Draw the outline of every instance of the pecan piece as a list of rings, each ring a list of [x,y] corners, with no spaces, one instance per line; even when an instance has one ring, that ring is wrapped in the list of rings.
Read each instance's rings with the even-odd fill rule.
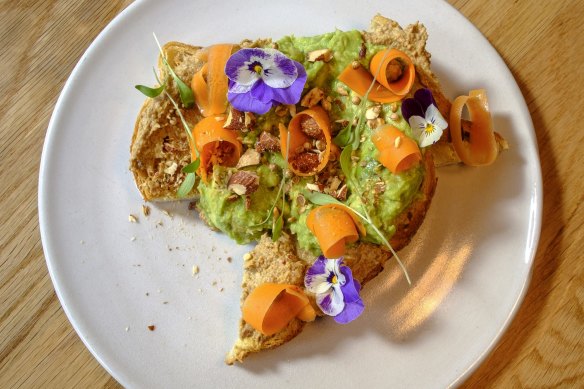
[[[301,131],[310,137],[316,139],[325,141],[324,133],[315,120],[311,117],[307,115],[303,115],[300,122]]]
[[[312,89],[302,98],[301,102],[301,106],[309,108],[318,104],[324,97],[324,93],[320,88],[316,87]]]
[[[291,162],[294,169],[302,173],[309,173],[315,171],[319,164],[319,158],[318,154],[308,153],[310,152],[306,152],[296,155],[295,158]]]
[[[321,49],[312,51],[308,53],[307,58],[308,62],[314,62],[319,61],[328,62],[333,58],[333,54],[332,50],[327,48],[328,49]]]
[[[231,176],[228,183],[228,189],[241,196],[244,195],[248,195],[256,191],[259,187],[259,176],[253,172],[243,171],[238,171]]]
[[[260,135],[259,139],[255,146],[257,153],[262,153],[266,151],[276,152],[280,151],[280,140],[273,135],[269,133],[264,131]]]

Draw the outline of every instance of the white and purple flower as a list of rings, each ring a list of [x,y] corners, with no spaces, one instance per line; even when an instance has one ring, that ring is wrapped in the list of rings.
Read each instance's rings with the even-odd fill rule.
[[[316,295],[316,303],[326,315],[333,316],[335,321],[342,324],[349,323],[361,315],[364,309],[364,305],[359,293],[360,289],[360,285],[358,281],[354,280],[350,268],[342,264],[344,258],[332,259],[328,259],[323,256],[319,256],[313,265],[308,269],[304,280],[306,289]]]
[[[402,103],[401,109],[403,117],[409,124],[413,131],[413,135],[418,141],[420,147],[426,147],[438,141],[442,135],[443,131],[448,127],[448,124],[439,111],[432,94],[429,89],[423,88],[416,91],[413,98],[405,99]]]
[[[304,67],[299,63],[290,59],[279,51],[274,49],[244,48],[233,54],[228,60],[225,67],[225,72],[229,80],[228,100],[235,108],[241,111],[263,114],[267,113],[273,105],[286,104],[296,104],[300,99],[307,77]]]

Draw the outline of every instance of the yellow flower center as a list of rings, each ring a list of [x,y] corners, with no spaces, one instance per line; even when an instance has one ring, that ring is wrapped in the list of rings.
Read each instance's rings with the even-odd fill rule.
[[[336,275],[333,275],[332,279],[331,280],[332,284],[336,284],[338,283],[338,279]]]
[[[263,70],[262,66],[258,64],[254,66],[254,71],[260,75]]]
[[[432,123],[427,123],[425,128],[424,131],[426,134],[430,134],[434,132],[434,127]]]

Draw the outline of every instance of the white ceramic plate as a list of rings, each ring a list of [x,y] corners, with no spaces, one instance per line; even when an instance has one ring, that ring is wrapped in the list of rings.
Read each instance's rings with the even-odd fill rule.
[[[526,290],[540,229],[542,190],[536,139],[526,104],[508,68],[486,39],[458,12],[442,1],[369,1],[359,5],[353,0],[312,2],[232,1],[172,1],[138,1],[123,12],[101,33],[82,58],[64,88],[49,125],[41,165],[39,199],[41,232],[48,267],[61,303],[76,331],[101,364],[122,384],[133,387],[270,387],[295,386],[322,387],[335,383],[367,385],[371,387],[443,387],[460,383],[485,357],[510,322]],[[128,170],[129,144],[135,117],[144,99],[132,85],[153,83],[151,68],[158,58],[152,31],[163,41],[176,40],[200,45],[237,41],[245,37],[280,37],[286,34],[309,35],[340,29],[364,29],[377,11],[405,25],[420,20],[427,26],[434,68],[450,98],[481,86],[487,89],[496,127],[512,145],[493,166],[482,168],[451,167],[439,170],[439,187],[426,221],[410,246],[402,252],[415,284],[409,289],[394,263],[364,289],[365,314],[348,326],[337,325],[331,320],[320,320],[284,347],[249,358],[243,366],[224,366],[223,359],[237,335],[242,254],[248,250],[207,229],[185,203],[156,205],[148,219],[141,214],[142,202]],[[138,215],[139,223],[128,223],[128,214]],[[200,273],[194,278],[191,266],[200,266]]]

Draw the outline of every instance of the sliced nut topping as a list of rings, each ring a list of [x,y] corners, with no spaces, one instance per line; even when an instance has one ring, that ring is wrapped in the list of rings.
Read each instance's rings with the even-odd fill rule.
[[[259,152],[254,149],[250,149],[252,148],[246,150],[244,154],[242,155],[241,156],[236,166],[236,168],[241,168],[249,166],[252,166],[260,164],[261,158],[261,156]]]
[[[306,200],[304,196],[300,194],[296,199],[297,205],[301,207],[305,205],[306,204]]]
[[[244,117],[245,130],[252,130],[256,123],[255,115],[253,113],[249,112],[245,112]]]
[[[367,108],[365,115],[366,119],[369,120],[373,120],[378,118],[379,116],[379,111],[374,108],[376,107],[372,107],[368,109]]]
[[[245,113],[234,108],[231,108],[229,112],[226,120],[223,127],[230,130],[241,131],[245,128]]]
[[[336,191],[336,193],[335,197],[340,201],[345,201],[347,198],[347,193],[348,189],[346,185],[343,185],[341,188]]]
[[[344,87],[340,86],[337,89],[337,93],[342,96],[348,96],[348,92]]]
[[[400,119],[400,117],[397,113],[393,113],[390,115],[390,119],[394,121],[396,121]]]
[[[306,186],[307,189],[313,191],[320,192],[320,188],[318,184],[311,183],[307,183]]]
[[[173,162],[169,161],[166,163],[170,162],[170,165],[166,165],[168,166],[164,169],[164,173],[171,175],[173,175],[176,173],[178,166],[178,165],[176,162],[172,161]]]
[[[260,153],[267,151],[275,152],[280,151],[280,140],[273,135],[269,133],[264,131],[260,135],[258,142],[256,144],[256,151]]]
[[[316,148],[320,151],[324,151],[326,148],[326,142],[322,140],[317,140],[315,144]]]
[[[372,120],[367,120],[367,122],[368,126],[372,129],[375,129],[381,125],[385,124],[385,120],[381,118],[377,118]]]
[[[381,181],[374,183],[374,188],[373,188],[375,193],[380,194],[386,191],[386,186],[385,182]]]
[[[367,50],[367,48],[364,42],[362,42],[361,45],[359,52],[359,58],[361,59],[365,58]]]
[[[328,62],[333,58],[333,54],[332,50],[328,49],[321,49],[312,51],[308,53],[307,58],[308,62],[314,62],[319,61]]]
[[[291,117],[292,116],[296,115],[296,106],[295,104],[291,104],[286,106],[288,107]]]
[[[312,89],[302,98],[301,102],[301,106],[309,108],[318,104],[324,97],[324,93],[320,88],[316,87]]]
[[[359,105],[361,101],[361,98],[359,96],[355,95],[351,98],[351,102],[355,105]]]
[[[243,171],[238,171],[231,176],[228,183],[228,189],[241,196],[244,195],[248,195],[256,191],[259,187],[259,176],[253,172]]]
[[[361,66],[359,62],[360,61],[356,61],[356,60],[351,63],[353,64],[351,64],[353,69],[356,69],[360,67]]]
[[[336,176],[332,178],[329,187],[331,190],[336,191],[339,187],[342,182],[341,181],[338,177],[337,178]]]
[[[392,59],[387,66],[386,71],[387,76],[388,74],[388,81],[391,82],[398,80],[402,75],[403,74],[404,64],[398,59]]]
[[[329,101],[330,97],[326,97],[328,98],[322,100],[321,103],[321,105],[325,111],[329,111],[332,109],[332,105],[330,99]]]
[[[301,131],[310,137],[316,139],[323,140],[325,139],[323,131],[319,126],[315,120],[311,117],[307,115],[302,115],[300,122]]]
[[[297,155],[291,162],[294,169],[302,173],[310,173],[316,170],[319,164],[319,154],[315,154],[308,152],[304,152]]]

